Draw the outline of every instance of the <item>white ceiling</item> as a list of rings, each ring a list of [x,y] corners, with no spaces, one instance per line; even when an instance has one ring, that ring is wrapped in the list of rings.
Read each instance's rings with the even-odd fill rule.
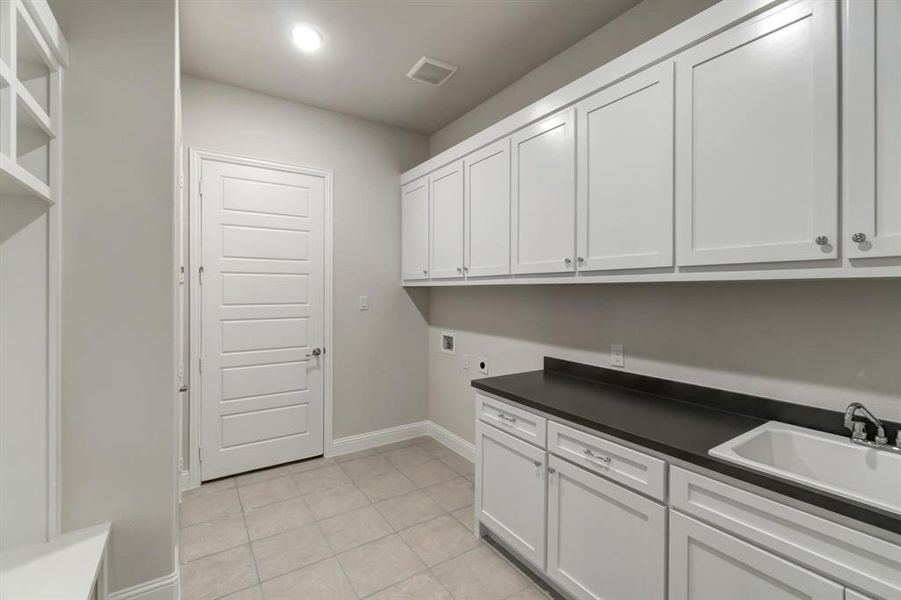
[[[255,90],[296,101],[426,133],[432,133],[639,2],[636,0],[181,0],[181,66],[186,73]],[[406,73],[423,54],[454,64],[460,69],[446,84],[436,88],[405,78]],[[325,37],[324,47],[314,54],[299,53],[290,42],[290,29],[298,22],[313,24]]]

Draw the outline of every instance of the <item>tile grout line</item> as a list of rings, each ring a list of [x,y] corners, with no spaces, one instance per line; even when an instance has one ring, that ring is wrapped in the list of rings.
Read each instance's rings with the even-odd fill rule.
[[[238,500],[241,511],[242,519],[244,523],[245,531],[248,540],[248,544],[250,551],[257,580],[257,584],[261,586],[261,594],[262,592],[262,581],[260,577],[258,564],[250,537],[249,529],[247,525],[246,516],[246,512],[244,509],[243,501],[241,498],[240,493],[238,493]]]

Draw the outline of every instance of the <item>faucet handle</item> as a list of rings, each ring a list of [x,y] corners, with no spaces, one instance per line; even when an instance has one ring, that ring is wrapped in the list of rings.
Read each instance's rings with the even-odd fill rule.
[[[867,438],[866,426],[864,422],[860,421],[853,421],[853,426],[851,438],[854,440],[866,440]]]
[[[873,442],[880,445],[884,445],[888,443],[888,439],[885,433],[885,429],[881,426],[877,428],[877,432]]]

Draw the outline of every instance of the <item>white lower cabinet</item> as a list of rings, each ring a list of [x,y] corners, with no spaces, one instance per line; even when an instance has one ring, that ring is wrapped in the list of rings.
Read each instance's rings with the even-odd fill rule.
[[[548,466],[548,533],[547,576],[578,600],[658,600],[665,597],[666,507],[558,458],[550,456]]]
[[[669,526],[669,600],[720,600],[727,597],[732,600],[844,600],[845,591],[843,587],[777,556],[756,547],[717,529],[671,510]]]
[[[507,544],[523,558],[542,571],[545,565],[545,550],[546,480],[545,451],[481,422],[477,424],[477,441],[476,513],[480,522],[491,530],[494,535]]]

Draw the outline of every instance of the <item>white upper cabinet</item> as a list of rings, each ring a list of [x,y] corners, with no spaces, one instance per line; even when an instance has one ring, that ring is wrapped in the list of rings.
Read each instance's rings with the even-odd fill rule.
[[[511,222],[512,238],[512,268],[514,274],[528,274],[574,272],[575,228],[575,109],[567,109],[515,133],[512,137],[512,184],[513,206]]]
[[[402,187],[402,279],[407,280],[416,280],[429,279],[429,184],[428,177],[423,177]]]
[[[673,63],[665,62],[595,94],[577,106],[578,134],[578,268],[583,271],[673,266]]]
[[[431,279],[458,277],[463,277],[464,208],[463,197],[463,162],[459,161],[430,174],[431,222]]]
[[[846,24],[844,50],[844,189],[845,247],[850,258],[901,256],[901,3],[896,0],[846,0],[845,10]]]
[[[829,259],[837,257],[838,116],[837,111],[837,3],[823,0],[804,0],[784,5],[777,10],[726,31],[684,52],[676,58],[677,248],[679,265],[717,265]]]
[[[465,256],[464,269],[468,277],[509,275],[510,268],[510,139],[504,139],[470,155],[464,160],[465,206]]]

